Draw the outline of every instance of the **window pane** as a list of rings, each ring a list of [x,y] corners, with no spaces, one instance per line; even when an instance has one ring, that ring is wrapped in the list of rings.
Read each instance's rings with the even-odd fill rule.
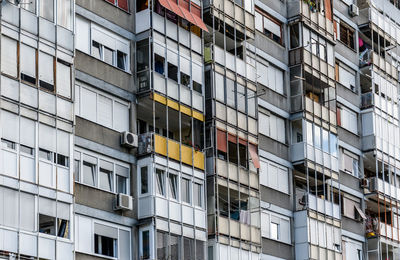
[[[30,0],[28,1],[21,1],[20,4],[21,7],[31,12],[36,14],[36,0]]]
[[[205,255],[204,250],[205,243],[203,241],[197,240],[196,241],[196,255],[195,259],[197,260],[201,260],[205,259]]]
[[[244,86],[237,84],[237,94],[238,110],[242,112],[246,112],[246,92]]]
[[[166,253],[167,245],[167,237],[166,233],[161,232],[157,232],[157,260],[163,260],[167,259],[167,251]]]
[[[40,16],[51,21],[54,21],[54,0],[39,0],[40,2]]]
[[[328,131],[327,131],[323,129],[322,132],[322,141],[323,151],[329,153],[329,135]]]
[[[321,128],[315,125],[314,126],[314,137],[315,147],[320,148],[321,148]]]
[[[182,200],[183,202],[190,203],[190,180],[182,178],[181,188]]]
[[[307,142],[308,144],[313,145],[313,126],[311,122],[306,122],[307,132]]]
[[[108,170],[101,168],[100,169],[99,175],[100,181],[100,188],[103,189],[110,191],[112,190],[112,172]]]
[[[164,172],[162,170],[158,169],[156,169],[157,188],[157,193],[163,196],[165,195],[164,177]]]
[[[170,258],[168,259],[175,260],[179,260],[180,258],[180,245],[179,247],[180,241],[180,237],[173,235],[171,235],[170,238],[169,243],[170,241]]]
[[[56,219],[55,217],[47,216],[48,215],[39,214],[39,232],[51,235],[55,235],[56,233],[55,223]]]
[[[36,84],[36,49],[33,48],[29,46],[22,44],[20,46],[20,66],[21,80],[26,81],[33,84]]]
[[[95,185],[95,177],[96,165],[85,161],[83,161],[83,166],[82,173],[83,183],[93,186]]]
[[[194,254],[194,240],[189,238],[184,237],[183,239],[184,243],[183,248],[184,252],[183,259],[191,259]]]
[[[115,64],[113,62],[114,58],[113,60],[113,55],[114,51],[106,47],[104,47],[104,60],[105,62],[111,64],[111,65]]]
[[[223,102],[221,103],[225,103],[225,93],[224,80],[224,76],[218,73],[215,73],[215,77],[216,93],[216,98],[217,100]]]
[[[200,207],[202,207],[202,189],[201,184],[194,183],[193,188],[193,195],[194,205]]]
[[[143,256],[142,254],[143,259],[149,259],[150,257],[150,238],[149,231],[147,230],[142,232],[142,250]]]
[[[126,54],[120,51],[117,51],[117,67],[123,70],[124,70],[128,69],[126,67]]]
[[[145,167],[141,167],[141,194],[145,194],[148,193],[148,169],[146,165]]]
[[[69,238],[69,221],[67,220],[61,219],[57,219],[57,236],[60,237],[65,238]]]
[[[227,94],[226,92],[227,98],[227,105],[231,106],[232,107],[236,107],[235,94],[235,86],[234,81],[231,80],[227,78],[226,80],[227,88]]]
[[[127,194],[127,178],[119,175],[117,175],[117,193],[122,193]]]
[[[169,196],[174,199],[178,199],[177,196],[177,176],[173,174],[170,174],[169,177]]]
[[[72,27],[72,11],[71,0],[57,0],[57,24],[68,29],[71,29]]]
[[[330,153],[335,156],[337,156],[337,136],[331,133],[330,134]]]
[[[116,239],[115,239],[108,237],[95,234],[95,253],[107,256],[114,257],[116,256]]]
[[[102,55],[101,54],[101,50],[102,50],[101,46],[98,42],[94,41],[92,41],[91,55],[96,58],[99,59],[101,59]]]
[[[70,98],[71,98],[71,68],[67,63],[58,61],[57,64],[56,76],[57,90],[57,94],[59,94],[65,97]]]
[[[80,181],[79,177],[80,171],[80,161],[78,160],[74,160],[74,173],[75,181],[79,182]]]
[[[278,224],[274,223],[271,222],[270,234],[270,238],[273,239],[278,240],[279,226]]]

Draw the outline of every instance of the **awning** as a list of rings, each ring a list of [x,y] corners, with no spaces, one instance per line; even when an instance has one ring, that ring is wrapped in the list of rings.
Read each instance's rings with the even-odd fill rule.
[[[159,3],[165,8],[176,14],[182,18],[197,26],[203,30],[208,32],[208,30],[206,26],[202,20],[198,15],[192,13],[188,10],[181,6],[178,6],[174,0],[159,0]]]
[[[251,144],[249,144],[249,152],[253,163],[255,167],[255,168],[259,169],[260,167],[260,163],[259,158],[257,152],[257,147],[255,145]]]
[[[225,132],[221,130],[217,129],[217,149],[222,152],[227,153],[227,145],[226,136],[226,132]]]

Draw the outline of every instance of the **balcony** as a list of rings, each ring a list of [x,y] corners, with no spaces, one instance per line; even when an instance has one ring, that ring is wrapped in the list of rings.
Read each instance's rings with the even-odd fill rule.
[[[139,143],[138,152],[139,156],[145,155],[154,152],[160,155],[162,155],[174,160],[193,166],[199,169],[204,170],[204,153],[187,145],[181,144],[175,140],[169,139],[160,135],[151,133],[146,133],[139,136]]]
[[[341,220],[340,208],[339,205],[327,200],[325,200],[314,195],[309,194],[305,194],[305,192],[304,191],[304,195],[297,200],[297,204],[296,208],[299,210],[310,209],[333,218]],[[298,196],[301,192],[296,192]]]
[[[310,24],[316,25],[320,32],[324,34],[332,40],[333,40],[333,22],[329,19],[324,16],[322,12],[318,11],[316,4],[319,0],[311,0],[307,1],[303,0],[294,0],[287,3],[288,7],[288,16],[289,18],[297,16],[302,16],[304,20]]]
[[[386,195],[394,199],[399,200],[400,200],[400,188],[398,188],[395,186],[376,177],[372,177],[374,178],[369,178],[369,190],[372,192],[378,192]]]
[[[296,162],[300,161],[309,160],[317,163],[324,166],[325,167],[333,170],[334,171],[338,172],[338,158],[311,145],[305,142],[301,142],[291,145],[291,154],[292,162]]]

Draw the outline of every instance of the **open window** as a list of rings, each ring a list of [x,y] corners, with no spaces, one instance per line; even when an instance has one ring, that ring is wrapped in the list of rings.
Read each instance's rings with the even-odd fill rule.
[[[117,257],[118,247],[118,229],[113,227],[108,226],[97,223],[95,223],[94,226],[94,253],[106,256],[113,257]]]
[[[97,159],[94,157],[87,155],[83,155],[82,177],[82,181],[83,183],[91,186],[95,186],[96,180]]]
[[[20,70],[21,80],[25,82],[27,82],[31,84],[36,85],[36,49],[24,44],[20,44]]]
[[[160,169],[156,169],[156,176],[157,190],[157,194],[162,195],[160,196],[165,196],[165,171]]]
[[[100,189],[103,189],[108,191],[112,191],[113,189],[113,164],[109,162],[102,160],[100,160],[99,177],[99,185]]]
[[[173,199],[178,200],[178,190],[177,175],[170,173],[169,174],[168,179],[169,197]]]
[[[128,186],[129,172],[129,168],[118,165],[115,166],[116,172],[116,183],[117,193],[129,194],[128,193]]]
[[[190,204],[191,203],[190,188],[191,181],[189,179],[183,178],[182,177],[181,184],[181,192],[182,202],[183,202]]]
[[[143,194],[147,194],[149,191],[149,184],[148,167],[146,166],[144,166],[140,168],[140,193]]]
[[[193,186],[193,200],[194,206],[201,207],[203,206],[203,194],[202,185],[198,183],[194,183]]]

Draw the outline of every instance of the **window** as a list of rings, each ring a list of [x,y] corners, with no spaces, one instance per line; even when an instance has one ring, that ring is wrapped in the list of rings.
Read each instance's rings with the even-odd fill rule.
[[[282,242],[287,243],[291,243],[290,224],[290,218],[285,216],[274,213],[265,210],[261,212],[261,235],[264,237]]]
[[[177,200],[178,200],[177,181],[177,175],[173,174],[170,173],[169,176],[169,186],[168,184],[169,190],[169,197],[174,199]]]
[[[113,175],[113,164],[108,162],[100,161],[99,178],[99,186],[100,188],[108,191],[112,191],[113,189],[113,181],[112,183]]]
[[[70,212],[70,204],[65,203],[61,202],[57,202],[51,199],[48,199],[43,197],[39,197],[39,222],[38,220],[39,228],[39,232],[47,234],[64,238],[69,238],[69,232],[70,226],[69,228]]]
[[[141,194],[147,194],[149,191],[148,174],[148,167],[146,166],[140,168],[141,186]]]
[[[169,238],[169,253],[170,255],[169,259],[174,260],[179,260],[180,258],[180,237],[175,235],[174,235],[171,234]]]
[[[53,92],[54,90],[54,57],[45,53],[40,51],[39,54],[39,86],[43,89]]]
[[[82,182],[91,186],[95,186],[96,170],[97,159],[96,158],[85,155],[84,156],[83,160],[82,175]]]
[[[122,166],[117,164],[116,166],[115,164],[116,179],[116,183],[117,193],[129,194],[128,193],[128,186],[129,172],[129,168]]]
[[[289,26],[290,38],[290,48],[293,49],[299,47],[300,47],[301,43],[300,36],[300,24],[298,23],[294,24]]]
[[[284,143],[286,142],[286,134],[285,121],[284,119],[279,117],[272,114],[268,115],[261,113],[259,113],[259,132],[264,135],[269,137],[277,141]]]
[[[18,73],[17,64],[17,51],[18,45],[17,41],[8,37],[2,35],[1,38],[1,72],[6,74],[15,78],[19,75],[16,74]]]
[[[330,133],[330,151],[331,155],[336,156],[337,156],[337,136],[332,133]]]
[[[193,186],[193,197],[194,205],[198,207],[202,207],[202,185],[197,183],[194,183]]]
[[[142,259],[150,259],[150,231],[148,230],[144,230],[146,231],[142,231]]]
[[[168,73],[168,78],[173,80],[177,82],[178,80],[178,67],[175,65],[169,62],[167,63]]]
[[[72,13],[72,1],[70,0],[57,0],[57,24],[69,30],[72,30],[72,22],[73,18]]]
[[[99,254],[112,257],[116,256],[116,240],[112,238],[95,234],[95,253],[98,254]]]
[[[354,30],[350,28],[351,27],[346,24],[345,24],[342,22],[340,22],[340,37],[339,37],[341,42],[350,48],[353,49],[355,48],[354,37]]]
[[[357,113],[350,110],[344,107],[343,106],[340,110],[341,115],[341,123],[340,125],[347,130],[355,134],[358,134],[358,126]]]
[[[109,64],[122,70],[126,71],[130,71],[130,45],[128,40],[96,24],[77,16],[76,19],[77,23],[76,30],[76,49],[88,54]],[[60,1],[71,1],[69,0],[57,0]]]
[[[30,0],[29,2],[25,2],[21,1],[20,4],[21,8],[22,8],[35,14],[36,14],[36,0]]]
[[[36,49],[24,44],[20,44],[20,68],[21,80],[32,84],[36,84]]]
[[[267,160],[263,159],[260,163],[261,163],[260,172],[260,184],[266,186],[284,193],[289,194],[289,171],[287,167],[284,167]]]
[[[282,23],[278,21],[278,20],[267,14],[263,12],[259,9],[257,9],[255,13],[255,21],[256,29],[260,31],[267,36],[267,37],[280,44],[283,44],[282,39]]]
[[[167,243],[168,237],[168,233],[157,231],[157,244],[156,242],[157,248],[156,252],[157,256],[157,260],[164,260],[168,258],[167,255],[167,247],[168,247]]]
[[[257,83],[259,83],[278,93],[283,95],[284,93],[284,74],[282,70],[272,65],[273,64],[263,65],[268,63],[265,61],[259,62],[261,61],[259,61],[256,62],[257,76]]]
[[[359,177],[359,157],[356,155],[346,150],[342,149],[341,151],[342,161],[342,170],[356,177]]]
[[[315,147],[320,149],[322,148],[321,135],[321,127],[320,127],[316,125],[314,125],[314,145]]]
[[[226,78],[226,89],[227,105],[230,106],[234,108],[236,108],[235,90],[235,84],[233,80]]]
[[[128,131],[129,129],[129,103],[115,97],[106,94],[98,90],[85,86],[75,85],[75,95],[79,97],[79,101],[75,102],[76,115],[80,116],[86,119],[97,123],[103,126],[111,128],[119,132]]]
[[[39,0],[40,16],[48,20],[53,21],[54,21],[54,0]]]
[[[71,65],[59,59],[58,59],[56,65],[57,63],[56,74],[56,78],[57,94],[61,95],[67,98],[71,98]]]
[[[356,72],[353,70],[342,64],[335,63],[336,69],[336,73],[337,81],[343,86],[353,91],[354,93],[356,90],[356,85],[355,80],[356,82]]]
[[[165,196],[165,172],[163,170],[157,169],[156,170],[156,175],[157,189],[157,193],[160,195]]]
[[[182,201],[189,204],[191,203],[190,198],[190,180],[188,179],[182,178],[181,187],[181,191]]]
[[[128,12],[129,11],[128,6],[128,1],[126,0],[106,0],[106,1],[111,3]]]

